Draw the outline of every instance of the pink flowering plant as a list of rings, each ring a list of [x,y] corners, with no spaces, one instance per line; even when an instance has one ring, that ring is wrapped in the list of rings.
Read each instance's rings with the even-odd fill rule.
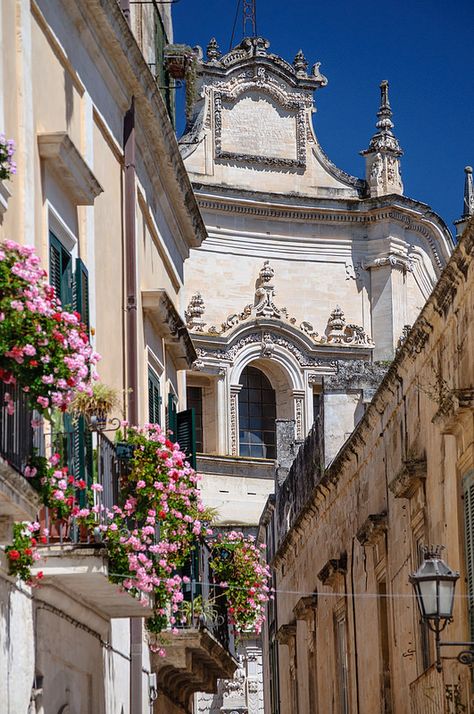
[[[17,576],[28,584],[34,586],[43,578],[43,572],[39,571],[34,577],[32,574],[31,569],[35,562],[40,557],[36,549],[38,538],[45,541],[47,536],[40,534],[40,523],[34,523],[24,522],[22,523],[15,523],[13,527],[13,541],[11,545],[6,546],[5,551],[9,564],[9,571],[11,575]]]
[[[122,479],[121,490],[125,495],[124,502],[106,514],[106,523],[101,526],[109,553],[111,577],[125,589],[134,593],[148,593],[154,595],[155,609],[154,616],[147,621],[150,632],[158,633],[170,626],[175,626],[180,603],[183,599],[182,588],[188,579],[180,575],[179,571],[189,559],[191,552],[197,542],[212,531],[208,527],[208,515],[201,501],[197,486],[198,477],[187,461],[178,444],[169,441],[159,425],[148,424],[143,429],[127,428],[126,441],[134,448],[127,475]]]
[[[61,459],[59,454],[55,453],[48,460],[44,457],[38,456],[31,457],[28,465],[25,469],[24,474],[34,488],[39,492],[42,504],[50,509],[55,519],[66,519],[78,512],[77,500],[78,494],[82,491],[87,492],[87,485],[84,480],[75,478],[68,470],[67,466],[60,466]]]
[[[11,139],[7,140],[5,134],[1,133],[0,136],[0,180],[6,180],[10,179],[12,175],[16,173],[16,164],[13,160],[13,156],[15,151],[15,142]]]
[[[218,535],[211,545],[212,556],[211,568],[222,590],[222,596],[226,597],[229,615],[237,631],[246,631],[251,630],[259,633],[265,618],[265,606],[269,598],[269,591],[268,582],[270,575],[269,568],[263,563],[261,551],[266,547],[262,544],[258,547],[253,536],[244,536],[243,532],[233,531]]]
[[[79,313],[64,310],[54,290],[46,281],[46,274],[31,246],[21,246],[11,241],[6,241],[0,245],[0,380],[7,385],[14,385],[18,382],[27,395],[31,407],[49,417],[51,408],[57,408],[64,412],[76,392],[90,390],[89,378],[99,357],[92,349],[84,326],[81,322]],[[8,413],[14,413],[14,398],[7,391],[4,397]]]
[[[159,425],[148,424],[143,428],[127,428],[125,438],[133,452],[126,474],[122,476],[120,484],[121,502],[107,509],[102,502],[102,485],[95,483],[89,487],[82,481],[74,479],[60,463],[59,455],[55,454],[47,461],[40,458],[32,459],[24,474],[39,488],[44,505],[53,510],[57,518],[72,517],[96,536],[100,533],[108,552],[109,579],[131,594],[145,600],[144,595],[151,595],[154,603],[154,613],[147,621],[150,637],[150,647],[161,655],[165,655],[161,633],[166,630],[174,634],[183,622],[183,588],[190,580],[182,573],[198,543],[211,538],[212,561],[211,566],[221,592],[218,597],[225,597],[232,622],[238,630],[260,630],[264,615],[264,606],[268,598],[268,570],[261,562],[260,552],[253,538],[234,531],[214,538],[209,525],[213,512],[202,504],[198,484],[199,478],[186,459],[178,444],[168,440]],[[32,583],[31,570],[36,551],[35,530],[40,528],[39,524],[21,524],[21,529],[7,550],[11,572]],[[86,507],[80,506],[75,498],[81,491],[85,492]]]

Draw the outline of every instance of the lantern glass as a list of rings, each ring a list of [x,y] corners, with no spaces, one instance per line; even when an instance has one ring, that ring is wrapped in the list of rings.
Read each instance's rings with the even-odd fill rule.
[[[438,614],[437,591],[437,580],[425,580],[419,582],[418,586],[419,588],[419,602],[422,616],[429,618],[436,617]]]
[[[442,618],[451,618],[453,609],[454,595],[455,581],[451,580],[445,581],[439,581],[439,616]]]

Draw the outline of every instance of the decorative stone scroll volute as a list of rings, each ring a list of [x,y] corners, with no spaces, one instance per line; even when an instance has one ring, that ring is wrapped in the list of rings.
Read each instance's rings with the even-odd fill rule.
[[[375,197],[390,194],[403,194],[403,187],[401,176],[399,158],[403,153],[397,140],[392,131],[394,125],[391,119],[392,115],[388,94],[389,81],[385,80],[380,84],[381,96],[381,104],[377,114],[378,120],[376,124],[377,130],[370,141],[368,149],[360,152],[366,159],[366,180],[369,186],[370,196]]]
[[[205,327],[205,323],[203,319],[203,315],[205,311],[205,304],[200,292],[197,292],[192,295],[186,311],[185,310],[186,323],[187,327],[198,332],[203,332]]]

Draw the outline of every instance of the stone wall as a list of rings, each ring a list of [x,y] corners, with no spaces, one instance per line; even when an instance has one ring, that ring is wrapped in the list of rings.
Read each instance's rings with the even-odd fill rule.
[[[454,608],[454,620],[442,637],[451,641],[470,641],[467,600],[468,588],[465,547],[464,490],[474,467],[474,325],[474,226],[471,222],[433,293],[400,350],[353,434],[325,472],[305,475],[316,484],[289,531],[280,535],[280,545],[274,560],[277,595],[281,712],[294,711],[297,699],[300,714],[318,710],[331,712],[340,711],[347,690],[347,710],[371,714],[431,711],[430,696],[435,694],[448,712],[470,711],[469,669],[455,662],[444,662],[442,678],[433,668],[434,650],[433,635],[422,630],[408,575],[418,569],[421,545],[435,543],[446,546],[444,556],[449,565],[461,573]],[[459,647],[442,653],[454,657]],[[313,702],[307,700],[312,686]]]

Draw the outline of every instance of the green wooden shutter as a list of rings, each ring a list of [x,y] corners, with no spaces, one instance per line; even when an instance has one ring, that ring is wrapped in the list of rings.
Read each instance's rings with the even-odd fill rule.
[[[50,241],[49,246],[49,281],[51,285],[55,289],[56,297],[61,298],[61,252],[62,246],[53,234],[51,232],[49,236]]]
[[[158,377],[150,367],[148,370],[148,401],[149,423],[154,424],[160,424],[161,413],[160,415],[161,407],[160,384]]]
[[[177,413],[176,417],[177,425],[175,441],[179,443],[181,449],[186,455],[192,468],[196,470],[196,441],[195,418],[195,413],[194,409],[188,409]]]
[[[88,330],[90,326],[89,309],[89,296],[88,273],[87,269],[83,262],[80,258],[76,258],[76,264],[74,286],[74,309],[80,313],[82,322],[85,324]]]
[[[55,289],[57,297],[61,300],[62,306],[71,308],[73,305],[73,287],[72,264],[72,257],[52,232],[49,233],[50,255],[50,283]]]
[[[466,566],[468,593],[469,618],[471,633],[471,642],[474,636],[474,470],[470,470],[463,478],[464,512],[465,545],[466,551]]]

